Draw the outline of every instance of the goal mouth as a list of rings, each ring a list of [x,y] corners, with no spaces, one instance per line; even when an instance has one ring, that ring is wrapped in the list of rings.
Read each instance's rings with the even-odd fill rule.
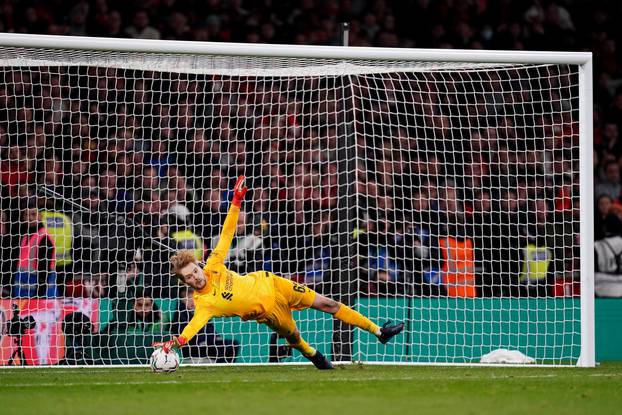
[[[266,269],[349,305],[374,321],[406,321],[407,329],[386,346],[378,344],[375,337],[310,309],[293,314],[304,339],[332,360],[381,364],[477,364],[483,355],[499,348],[522,351],[539,365],[594,365],[591,152],[591,58],[590,54],[403,50],[142,42],[117,44],[105,39],[60,39],[1,35],[0,40],[0,131],[3,197],[2,218],[17,236],[11,245],[20,255],[19,272],[12,272],[0,304],[6,320],[14,303],[21,317],[33,317],[36,327],[0,339],[0,366],[16,362],[45,366],[88,359],[94,366],[147,364],[152,342],[178,335],[193,314],[192,294],[181,290],[159,243],[192,251],[201,262],[217,243],[234,178],[246,174],[250,188],[227,260],[228,268],[241,274]],[[187,353],[211,363],[261,364],[270,362],[270,329],[255,323],[217,317]],[[34,232],[31,208],[36,206],[44,233],[54,242],[54,279],[33,280],[28,253],[41,240],[23,241]],[[79,312],[91,322],[93,330],[77,339],[63,333],[62,317]],[[40,197],[37,188],[51,188],[62,197]],[[301,363],[304,359],[295,352],[282,363]]]

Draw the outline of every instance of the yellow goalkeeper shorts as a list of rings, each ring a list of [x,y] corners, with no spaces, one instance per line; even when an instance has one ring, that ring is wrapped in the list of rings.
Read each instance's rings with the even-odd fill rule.
[[[296,324],[292,316],[291,310],[301,310],[311,307],[316,296],[316,292],[306,286],[272,274],[275,287],[275,305],[272,311],[263,319],[259,321],[264,323],[273,330],[283,337],[291,336],[296,331]]]

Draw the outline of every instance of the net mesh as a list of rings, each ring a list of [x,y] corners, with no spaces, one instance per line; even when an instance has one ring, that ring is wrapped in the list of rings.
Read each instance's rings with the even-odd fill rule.
[[[0,346],[0,364],[146,364],[152,343],[179,334],[194,312],[193,296],[170,273],[168,250],[153,242],[192,250],[204,261],[217,241],[231,195],[229,190],[238,175],[246,174],[250,188],[226,264],[240,274],[263,269],[307,285],[322,294],[350,305],[380,324],[388,320],[406,322],[406,331],[384,346],[375,337],[333,321],[332,316],[308,309],[293,314],[305,340],[332,359],[378,362],[471,363],[497,347],[519,350],[542,363],[575,364],[580,353],[578,153],[578,66],[568,65],[508,65],[201,56],[3,48],[0,63],[0,124],[2,199],[2,286],[3,334]],[[183,352],[186,363],[304,361],[295,350],[291,357],[265,326],[232,318],[218,318],[209,323]]]

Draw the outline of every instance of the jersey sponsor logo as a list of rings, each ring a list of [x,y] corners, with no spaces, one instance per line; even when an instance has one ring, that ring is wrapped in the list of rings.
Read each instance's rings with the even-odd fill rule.
[[[231,301],[233,296],[233,293],[228,292],[224,292],[220,295],[226,300]]]
[[[227,271],[225,285],[224,290],[227,291],[232,291],[233,283],[233,276],[231,272],[229,271]]]

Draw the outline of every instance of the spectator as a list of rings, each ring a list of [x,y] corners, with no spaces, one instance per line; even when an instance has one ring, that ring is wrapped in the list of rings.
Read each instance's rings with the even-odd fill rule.
[[[432,231],[433,233],[441,236],[450,234],[450,228],[453,226],[457,226],[462,227],[466,226],[466,213],[465,215],[463,204],[458,196],[457,188],[450,184],[448,184],[438,189],[438,220],[432,219],[438,228]]]
[[[164,234],[168,233],[174,242],[174,246],[179,250],[190,250],[194,252],[197,261],[202,262],[204,257],[204,245],[203,241],[190,227],[185,220],[178,216],[173,214],[170,214],[163,217],[160,223],[162,229]],[[241,229],[240,225],[237,230]]]
[[[369,275],[369,294],[395,294],[398,288],[403,281],[402,275],[403,271],[400,267],[399,259],[395,255],[396,236],[404,232],[400,229],[393,229],[392,222],[394,222],[381,217],[378,221],[377,229],[371,228],[369,243],[367,248]]]
[[[187,223],[176,216],[171,214],[160,216],[151,224],[154,234],[150,237],[146,238],[143,245],[144,249],[144,280],[146,286],[152,287],[152,294],[157,298],[171,298],[177,296],[179,287],[176,278],[171,277],[169,259],[171,253],[167,246],[176,249],[189,249],[194,251],[198,260],[202,261],[205,254],[205,246],[203,240],[191,229]]]
[[[174,185],[167,188],[160,193],[161,207],[164,215],[172,215],[185,222],[189,219],[191,213],[190,209],[186,206],[185,195],[186,195],[183,188],[175,187]]]
[[[520,270],[520,259],[521,235],[526,234],[521,229],[519,215],[519,203],[517,191],[510,188],[501,191],[493,209],[491,217],[491,223],[496,224],[492,229],[490,236],[490,245],[495,248],[491,251],[491,270],[493,278],[497,278],[501,280],[500,285],[495,285],[490,288],[490,294],[494,296],[508,295],[510,287],[515,286]],[[486,244],[485,240],[481,243]]]
[[[521,245],[520,272],[518,276],[518,284],[512,284],[513,295],[528,296],[543,296],[552,295],[551,291],[556,277],[556,273],[563,270],[564,264],[559,264],[563,259],[563,255],[555,255],[564,247],[563,243],[556,244],[556,233],[546,200],[538,199],[532,202],[527,211],[527,219],[522,220],[528,224],[526,228],[527,232]]]
[[[167,26],[163,32],[162,39],[180,40],[192,40],[192,33],[191,28],[188,23],[188,19],[186,15],[180,12],[173,12],[170,16],[168,20]]]
[[[606,195],[615,201],[619,201],[620,195],[622,191],[622,185],[620,181],[620,166],[614,161],[606,162],[604,169],[605,176],[602,180],[598,180],[594,190],[596,195]]]
[[[193,216],[192,222],[195,224],[201,236],[206,240],[210,240],[217,235],[220,226],[224,218],[223,203],[221,191],[213,188],[206,188],[203,193],[203,199],[197,211]]]
[[[169,145],[165,139],[157,139],[152,142],[151,155],[149,162],[149,164],[157,169],[158,175],[161,179],[167,176],[167,170],[169,166],[173,163],[174,159],[172,155],[168,150],[168,145]]]
[[[416,290],[409,294],[418,294],[431,295],[431,285],[439,286],[440,282],[439,269],[434,267],[431,258],[433,241],[438,237],[431,232],[431,221],[430,202],[427,190],[419,188],[412,192],[410,200],[410,207],[405,214],[404,225],[396,224],[395,239],[395,258],[401,261],[401,267],[404,271],[404,283],[416,285]]]
[[[327,282],[330,276],[331,262],[334,256],[331,251],[331,223],[329,215],[323,214],[317,222],[311,225],[311,231],[309,235],[305,235],[304,239],[299,241],[298,250],[298,255],[302,254],[305,260],[304,269],[303,274],[293,277],[308,285],[315,286]]]
[[[75,238],[73,220],[68,214],[53,208],[55,203],[52,199],[42,199],[46,201],[40,212],[40,218],[48,234],[53,239],[55,250],[55,263],[57,275],[57,281],[59,288],[60,294],[64,295],[63,290],[66,284],[72,277],[75,268],[73,259]]]
[[[447,233],[439,238],[438,245],[438,268],[440,271],[440,279],[443,285],[444,290],[449,297],[465,297],[469,298],[477,296],[477,290],[475,274],[475,250],[472,237],[466,234],[466,224],[462,223],[455,223],[447,227]]]
[[[473,203],[473,210],[469,219],[473,229],[469,232],[473,237],[475,267],[476,277],[476,285],[479,289],[478,296],[484,296],[486,297],[500,294],[499,286],[500,288],[503,282],[499,275],[493,271],[493,250],[500,248],[493,245],[493,229],[496,224],[493,221],[494,216],[490,192],[486,190],[479,190],[475,192]]]
[[[0,297],[9,297],[11,293],[12,278],[15,271],[16,261],[15,262],[17,244],[15,241],[15,236],[11,231],[7,213],[4,211],[0,210]]]
[[[248,215],[243,210],[239,214],[235,235],[231,244],[231,248],[227,254],[227,259],[230,269],[241,274],[245,274],[254,270],[259,270],[264,269],[264,261],[265,249],[263,236],[261,228],[261,223],[247,223]],[[211,250],[215,248],[218,242],[219,236],[215,235],[211,240]]]
[[[47,34],[47,25],[43,18],[38,17],[37,9],[33,6],[26,8],[24,15],[24,22],[22,27],[18,31],[19,33],[42,34]]]
[[[3,148],[0,152],[0,156],[3,160],[0,160],[0,184],[6,189],[9,196],[13,197],[17,196],[18,189],[19,185],[33,182],[34,166],[33,160],[27,158],[26,149],[16,143],[10,143],[7,149]]]
[[[91,165],[86,156],[80,156],[79,158],[72,161],[70,173],[65,175],[65,180],[62,186],[65,193],[73,199],[79,200],[82,195],[82,181],[89,176]]]
[[[239,352],[240,345],[237,340],[224,338],[216,333],[213,322],[208,322],[197,334],[182,350],[183,356],[191,359],[206,360],[212,363],[234,363]],[[192,289],[184,286],[180,291],[178,305],[172,320],[171,332],[179,334],[191,319],[194,313],[195,307]]]
[[[192,141],[187,144],[186,151],[180,154],[179,165],[184,175],[188,180],[189,184],[196,189],[201,189],[208,188],[207,183],[212,166],[216,165],[217,161],[215,157],[219,152],[218,144],[215,142],[210,142],[207,138],[205,129],[196,129],[192,134]]]
[[[20,233],[24,235],[21,241],[13,289],[13,295],[17,297],[57,297],[58,295],[55,259],[55,249],[53,240],[41,222],[40,212],[35,204],[30,204],[23,210],[23,228]]]
[[[115,286],[111,284],[110,276],[107,271],[109,266],[102,262],[97,262],[90,265],[87,270],[78,270],[71,275],[71,279],[67,280],[64,288],[64,297],[71,297],[96,298],[109,297]]]
[[[273,251],[273,255],[274,271],[281,274],[290,275],[294,278],[300,278],[305,269],[307,256],[301,254],[306,248],[305,240],[308,236],[308,224],[305,214],[304,203],[302,200],[288,201],[282,204],[280,213],[277,224],[272,228],[278,237],[276,243],[278,248]]]
[[[146,11],[140,10],[135,12],[132,22],[132,25],[126,28],[125,33],[128,37],[134,38],[145,39],[160,39],[160,32],[156,29],[149,25],[149,17]]]
[[[118,179],[115,169],[108,167],[104,169],[99,178],[99,188],[101,189],[102,197],[106,207],[106,209],[110,211],[125,212],[132,210],[133,206],[133,198],[130,192],[118,186]]]
[[[86,28],[87,18],[89,11],[89,4],[85,2],[80,2],[73,7],[69,15],[70,21],[69,29],[68,34],[74,36],[86,36]]]
[[[198,197],[194,189],[190,188],[184,176],[182,176],[179,170],[175,165],[168,168],[168,177],[166,181],[163,185],[166,189],[162,198],[164,214],[173,214],[186,222],[190,220],[191,212],[195,210]]]
[[[164,321],[162,313],[157,306],[153,298],[141,289],[137,289],[135,298],[127,300],[123,299],[116,300],[114,308],[115,314],[111,322],[106,325],[102,332],[108,334],[146,333],[155,334],[169,332],[164,328],[168,322]]]
[[[614,122],[609,121],[605,123],[602,129],[602,142],[600,150],[601,153],[607,153],[615,155],[618,155],[622,153],[622,142],[619,136],[619,125]]]
[[[607,237],[616,236],[622,236],[622,221],[618,215],[620,214],[620,208],[614,209],[613,199],[607,195],[602,195],[598,197],[596,205],[596,211],[594,223],[594,239],[599,240]]]
[[[137,198],[134,203],[134,214],[137,222],[147,226],[160,216],[162,212],[162,208],[163,204],[157,191],[145,190],[139,193],[135,193]]]
[[[158,170],[155,166],[145,165],[142,170],[142,174],[139,179],[138,184],[142,189],[147,190],[155,190],[159,189],[159,185],[160,179],[158,174]]]
[[[137,291],[146,286],[145,277],[142,271],[143,266],[142,261],[142,251],[136,254],[134,258],[135,262],[128,263],[126,267],[118,269],[116,273],[109,276],[106,272],[107,266],[98,263],[92,270],[92,276],[91,281],[88,285],[92,287],[97,287],[96,282],[101,281],[111,283],[106,287],[105,295],[106,297],[122,299],[134,298]],[[153,296],[158,297],[154,293],[155,287],[151,287],[150,291]]]
[[[117,186],[122,189],[130,190],[135,187],[134,179],[135,175],[134,169],[134,165],[130,157],[130,155],[125,152],[117,155],[114,165],[115,173],[117,177]]]

